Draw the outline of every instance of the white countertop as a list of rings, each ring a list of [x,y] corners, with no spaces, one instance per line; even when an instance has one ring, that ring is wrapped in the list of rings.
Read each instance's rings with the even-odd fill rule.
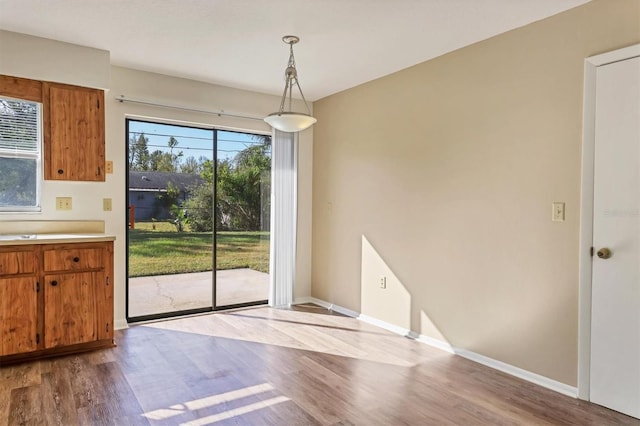
[[[37,244],[70,243],[115,241],[115,236],[98,233],[66,233],[62,234],[50,233],[46,233],[32,234],[27,233],[23,234],[0,234],[0,246],[22,245]]]

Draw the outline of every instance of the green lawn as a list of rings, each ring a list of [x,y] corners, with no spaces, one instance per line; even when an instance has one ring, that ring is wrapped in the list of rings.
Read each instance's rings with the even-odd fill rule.
[[[136,223],[136,229],[129,230],[129,277],[208,271],[212,270],[213,246],[212,232],[176,232],[175,226],[169,223],[155,222],[153,223]],[[269,232],[218,232],[217,237],[217,269],[249,268],[268,273],[269,263]]]

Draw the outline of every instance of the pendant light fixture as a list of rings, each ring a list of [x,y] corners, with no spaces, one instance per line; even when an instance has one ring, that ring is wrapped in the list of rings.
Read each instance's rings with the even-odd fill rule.
[[[268,115],[264,120],[274,128],[284,132],[298,132],[308,128],[318,121],[310,115],[310,110],[298,81],[297,73],[293,51],[293,45],[299,42],[299,37],[291,35],[287,35],[282,38],[283,42],[289,45],[290,49],[290,55],[287,67],[285,71],[285,85],[279,111]],[[292,112],[292,91],[294,86],[297,86],[308,113],[296,112]],[[285,105],[288,101],[288,110],[285,111]]]

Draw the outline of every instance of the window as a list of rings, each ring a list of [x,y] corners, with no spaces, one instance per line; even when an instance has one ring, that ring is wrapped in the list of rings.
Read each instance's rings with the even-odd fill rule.
[[[41,104],[34,102],[4,97],[0,97],[0,211],[22,212],[27,211],[40,211],[41,153],[41,135],[42,131]]]

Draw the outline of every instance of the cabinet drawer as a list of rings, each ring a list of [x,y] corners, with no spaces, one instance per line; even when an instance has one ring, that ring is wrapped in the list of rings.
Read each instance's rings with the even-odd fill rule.
[[[29,273],[34,273],[35,269],[35,260],[33,251],[16,251],[14,252],[0,252],[0,275],[18,274]]]
[[[68,249],[50,250],[44,250],[44,271],[64,271],[84,269],[101,269],[104,267],[103,256],[104,249],[100,248],[66,248]]]

